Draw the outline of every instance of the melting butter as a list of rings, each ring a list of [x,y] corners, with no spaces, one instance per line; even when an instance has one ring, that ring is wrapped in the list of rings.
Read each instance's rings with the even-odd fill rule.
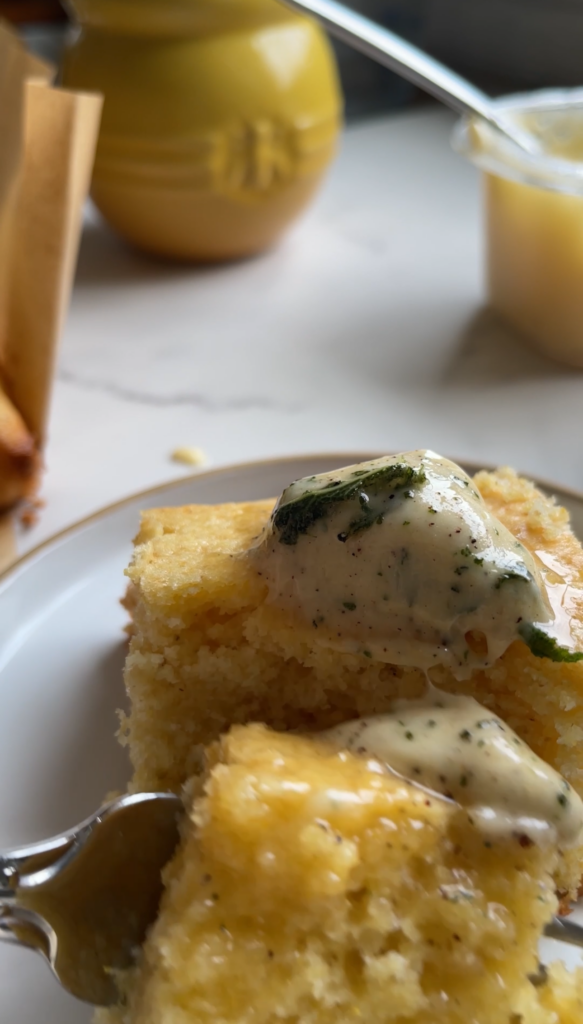
[[[317,642],[334,649],[356,653],[392,664],[428,669],[442,663],[459,678],[493,663],[519,635],[525,624],[549,622],[553,617],[539,570],[531,554],[489,511],[471,479],[456,464],[429,451],[414,451],[299,480],[284,491],[264,534],[249,556],[269,587],[269,601],[296,614],[312,627]]]
[[[573,585],[569,578],[573,573],[548,551],[540,550],[534,553],[535,560],[544,583],[549,603],[553,613],[552,629],[546,630],[566,649],[572,648],[577,641],[580,628],[579,620],[582,603],[581,587]]]
[[[402,777],[455,801],[468,810],[475,825],[492,839],[516,836],[538,843],[556,840],[563,849],[583,841],[583,802],[567,781],[533,752],[505,722],[470,697],[445,694],[431,688],[427,697],[418,701],[397,701],[391,713],[349,721],[318,735],[338,747],[384,763]]]

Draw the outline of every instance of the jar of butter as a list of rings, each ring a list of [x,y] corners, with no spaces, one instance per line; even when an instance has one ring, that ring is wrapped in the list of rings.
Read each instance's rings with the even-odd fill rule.
[[[458,123],[453,134],[453,147],[484,171],[487,286],[490,303],[533,347],[571,366],[583,368],[583,89],[571,90],[548,90],[502,98],[496,102],[497,107],[532,132],[542,145],[540,154],[530,155],[484,123],[468,118]]]

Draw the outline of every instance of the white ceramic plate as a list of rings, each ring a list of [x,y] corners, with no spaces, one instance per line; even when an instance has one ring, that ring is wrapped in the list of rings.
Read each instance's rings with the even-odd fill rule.
[[[73,527],[25,557],[0,579],[0,706],[2,717],[0,737],[0,846],[14,845],[45,837],[71,826],[95,810],[109,790],[124,787],[130,767],[115,739],[116,709],[125,705],[122,681],[126,614],[118,602],[125,589],[123,571],[129,559],[141,509],[157,506],[259,499],[277,495],[292,479],[370,458],[370,453],[310,456],[256,463],[200,474],[130,498]],[[5,1024],[89,1024],[92,1010],[63,993],[40,958],[28,951],[0,944],[0,1023]],[[575,529],[583,538],[583,496],[547,486],[570,511]],[[574,963],[578,954],[548,942],[546,951]]]

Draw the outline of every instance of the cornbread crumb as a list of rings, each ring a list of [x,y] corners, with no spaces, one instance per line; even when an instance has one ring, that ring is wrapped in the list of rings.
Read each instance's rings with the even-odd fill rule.
[[[194,782],[196,794],[179,851],[165,872],[165,892],[159,917],[146,942],[140,966],[127,978],[127,1007],[98,1013],[100,1024],[277,1024],[350,1024],[358,1019],[373,1024],[574,1024],[581,1021],[583,970],[572,975],[560,967],[551,969],[547,983],[537,987],[528,978],[538,970],[537,939],[556,906],[551,870],[557,853],[520,845],[516,838],[488,844],[459,805],[429,795],[379,769],[378,763],[333,750],[322,741],[274,733],[260,725],[235,728],[211,749],[205,783]]]
[[[266,603],[266,587],[241,556],[260,533],[272,509],[273,501],[151,510],[144,513],[132,563],[128,571],[134,631],[124,675],[132,707],[124,728],[134,769],[133,789],[180,789],[185,780],[200,768],[200,749],[236,723],[261,721],[277,729],[327,728],[342,720],[388,711],[395,697],[420,697],[426,685],[423,673],[318,646],[315,630]],[[446,669],[432,669],[432,681],[451,693],[467,693],[502,717],[537,754],[556,768],[583,796],[583,663],[565,664],[537,658],[518,640],[492,667],[458,683]],[[568,513],[508,468],[492,473],[481,473],[475,478],[489,508],[531,550],[561,566],[561,573],[571,586],[572,646],[583,649],[583,550],[569,528]],[[575,896],[580,881],[582,851],[567,851],[557,867],[557,884],[566,899]]]
[[[192,466],[202,466],[207,464],[208,460],[206,453],[200,447],[185,446],[175,448],[171,454],[172,461]]]

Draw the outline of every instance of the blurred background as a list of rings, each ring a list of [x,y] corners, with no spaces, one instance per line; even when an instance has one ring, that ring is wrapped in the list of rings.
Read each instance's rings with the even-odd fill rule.
[[[450,146],[456,115],[381,66],[334,41],[343,95],[328,48],[317,26],[263,0],[2,0],[0,16],[15,25],[31,51],[59,66],[67,90],[104,94],[104,104],[89,201],[79,228],[79,257],[55,371],[42,492],[48,504],[29,533],[17,536],[21,551],[104,504],[197,468],[199,449],[213,466],[308,451],[396,451],[429,446],[460,459],[516,466],[528,473],[582,489],[581,404],[583,381],[583,167],[575,185],[542,186],[502,165],[484,171],[470,153]],[[583,0],[345,0],[353,7],[419,46],[493,95],[583,85]],[[342,131],[342,103],[349,127]]]
[[[351,6],[424,48],[494,94],[541,87],[580,84],[581,55],[583,51],[583,4],[578,0],[352,0]],[[429,100],[400,78],[342,44],[334,43],[346,99],[346,115],[349,120]],[[30,48],[42,55],[58,61],[67,27],[67,16],[59,0],[0,0],[0,15],[21,26]]]

